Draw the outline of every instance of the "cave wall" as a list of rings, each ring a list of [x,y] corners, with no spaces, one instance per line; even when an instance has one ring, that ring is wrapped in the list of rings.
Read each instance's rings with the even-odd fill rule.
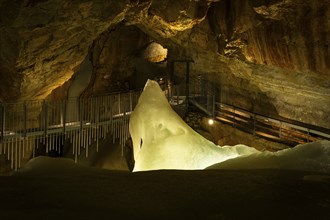
[[[222,89],[228,92],[223,95],[227,103],[236,105],[249,110],[253,110],[259,113],[276,117],[280,116],[312,124],[330,128],[329,110],[330,106],[330,81],[328,56],[329,28],[326,21],[329,21],[329,4],[323,1],[316,1],[312,3],[308,1],[223,1],[212,3],[208,12],[207,18],[192,28],[178,33],[164,42],[178,57],[190,57],[195,61],[192,65],[192,74],[203,74],[209,77],[211,81],[216,82]],[[303,26],[307,25],[307,29]]]
[[[18,100],[44,98],[59,86],[64,85],[62,91],[54,93],[66,94],[65,90],[70,88],[70,80],[90,50],[92,54],[93,72],[92,79],[84,95],[122,90],[143,82],[145,78],[155,76],[149,72],[165,73],[164,66],[150,64],[139,57],[139,53],[150,41],[156,41],[169,49],[168,64],[175,59],[192,58],[194,62],[191,69],[192,75],[204,74],[221,88],[222,100],[259,113],[285,117],[329,128],[330,121],[329,38],[329,2],[320,0],[313,1],[303,0],[231,0],[203,1],[175,0],[154,1],[150,0],[138,1],[83,1],[51,0],[35,1],[30,0],[20,1],[2,0],[1,4],[0,69],[0,100]],[[167,65],[167,74],[172,70]]]
[[[129,26],[124,23],[119,23],[118,25],[100,35],[93,43],[91,49],[93,68],[93,78],[88,89],[86,90],[84,95],[110,92],[125,91],[140,88],[144,85],[146,79],[144,80],[142,85],[138,82],[147,75],[151,78],[162,70],[163,66],[155,64],[149,61],[143,54],[149,44],[150,45],[155,41],[135,26]]]
[[[41,99],[46,97],[51,91],[66,82],[73,75],[73,69],[79,65],[84,59],[93,40],[112,25],[117,23],[123,20],[125,11],[131,6],[125,1],[72,1],[60,0],[36,1],[30,0],[20,1],[2,0],[0,11],[1,17],[1,40],[0,56],[1,70],[1,99],[8,100]]]

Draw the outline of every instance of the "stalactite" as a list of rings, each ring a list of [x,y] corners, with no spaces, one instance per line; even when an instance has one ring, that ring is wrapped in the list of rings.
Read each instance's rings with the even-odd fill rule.
[[[21,167],[22,150],[23,141],[21,140],[19,140],[18,155],[18,160],[17,158],[18,162],[17,160],[18,166],[16,168],[16,170]]]
[[[92,143],[93,138],[92,140],[93,129],[92,125],[91,124],[89,128],[88,143],[89,147]]]
[[[35,156],[36,147],[34,146],[33,145],[32,154],[32,158],[36,157]],[[37,147],[38,149],[38,144],[39,140],[37,142]]]
[[[84,149],[85,147],[86,149],[87,143],[87,129],[85,129],[81,132],[83,132],[83,145],[82,143]]]
[[[99,139],[98,134],[99,136],[99,132],[100,131],[96,130],[96,152],[98,152],[99,146]]]
[[[88,141],[88,130],[86,130],[86,141],[85,152],[85,156],[87,159],[88,155],[89,146]]]
[[[17,168],[17,164],[18,154],[17,156],[18,150],[18,139],[16,138],[14,142],[15,143],[14,146],[15,144],[14,153],[14,158],[13,156],[14,164],[14,168],[16,172]]]
[[[111,126],[113,118],[113,102],[114,104],[113,96],[108,96],[109,102],[109,107],[108,105],[109,111],[108,123],[107,126],[108,130],[107,134],[110,130],[111,132],[111,127],[113,126]]]
[[[26,144],[25,146],[26,140],[28,138],[24,138],[22,141],[22,154],[24,157],[25,154],[25,152],[26,148],[25,150]]]
[[[77,132],[78,136],[77,134],[78,139],[77,152],[78,155],[80,155],[81,151],[81,139],[82,141],[81,136],[81,131],[79,131]]]
[[[72,155],[75,155],[75,149],[76,141],[74,136],[72,134],[72,140],[71,138],[72,142],[71,142],[73,147],[72,148]],[[72,131],[72,133],[73,133],[73,132]]]
[[[3,154],[6,155],[7,153],[6,154],[7,150],[7,141],[4,141],[3,144]]]
[[[14,143],[11,139],[10,144],[10,146],[8,150],[8,160],[11,160],[11,169],[13,169],[13,165],[14,157],[13,159],[14,156],[13,151],[14,147]]]

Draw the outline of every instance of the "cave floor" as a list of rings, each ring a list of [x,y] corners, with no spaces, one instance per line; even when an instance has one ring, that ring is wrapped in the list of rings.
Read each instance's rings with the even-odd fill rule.
[[[137,219],[330,219],[330,176],[317,173],[283,170],[217,170],[187,171],[167,170],[132,173],[123,171],[113,171],[76,166],[60,166],[49,169],[32,169],[27,172],[19,172],[12,176],[0,176],[0,213],[1,219]]]

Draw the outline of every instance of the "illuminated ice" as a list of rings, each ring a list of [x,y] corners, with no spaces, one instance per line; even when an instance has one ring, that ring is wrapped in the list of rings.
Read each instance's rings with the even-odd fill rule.
[[[296,147],[283,150],[276,152],[264,152],[241,157],[228,160],[211,166],[209,169],[286,169],[293,170],[312,171],[326,173],[330,173],[330,141],[324,140],[320,141],[314,142],[298,145]]]
[[[247,155],[258,152],[256,149],[241,145],[237,145],[233,147],[226,146],[222,147],[217,146],[200,135],[187,125],[175,112],[171,107],[156,81],[148,80],[130,119],[130,133],[132,138],[135,163],[134,171],[138,171],[164,169],[203,169],[213,164],[242,155]]]
[[[293,148],[275,152],[260,152],[253,148],[244,145],[228,146],[220,147],[207,140],[190,128],[172,109],[156,81],[148,80],[131,117],[130,122],[130,131],[133,142],[135,164],[134,171],[138,171],[164,169],[202,169],[206,168],[215,169],[289,169],[311,171],[330,173],[330,141],[320,141],[297,146]]]

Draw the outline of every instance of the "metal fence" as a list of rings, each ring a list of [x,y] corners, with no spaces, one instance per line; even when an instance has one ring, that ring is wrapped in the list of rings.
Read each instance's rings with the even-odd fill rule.
[[[96,151],[98,151],[99,140],[106,137],[109,132],[113,135],[113,141],[118,140],[123,149],[125,142],[129,137],[129,117],[137,102],[140,92],[130,92],[126,93],[121,93],[84,98],[73,98],[68,100],[52,101],[28,101],[20,103],[6,103],[0,104],[0,155],[5,156],[7,160],[11,160],[11,168],[17,170],[21,165],[22,158],[30,155],[34,156],[36,151],[41,145],[45,147],[46,154],[52,151],[61,152],[63,144],[68,139],[72,145],[72,153],[76,161],[83,147],[87,158],[89,152],[88,148],[92,143],[96,143]]]
[[[280,117],[276,118],[269,116],[256,113],[224,102],[228,99],[225,96],[228,88],[223,89],[218,87],[204,76],[198,76],[190,78],[190,87],[189,102],[214,119],[230,125],[245,132],[273,141],[280,142],[290,146],[294,146],[298,144],[306,143],[324,139],[330,140],[330,129],[328,129]]]
[[[229,124],[236,128],[248,133],[273,141],[280,142],[292,146],[324,139],[330,140],[330,133],[329,129],[322,128],[315,126],[287,119],[277,119],[267,116],[259,114],[254,113],[232,105],[216,102],[215,105],[215,114],[214,118],[224,123]]]
[[[99,141],[111,133],[114,141],[119,141],[123,149],[125,142],[129,137],[129,117],[137,103],[140,92],[132,92],[98,96],[87,98],[78,98],[56,101],[33,101],[18,103],[6,103],[0,104],[0,156],[4,157],[11,162],[11,168],[17,170],[21,165],[22,157],[34,157],[36,151],[42,145],[47,153],[52,151],[61,152],[64,141],[69,140],[72,145],[72,153],[76,162],[83,148],[87,158],[89,151],[89,147],[94,143],[98,152]],[[201,76],[190,78],[188,90],[184,86],[176,85],[168,86],[165,80],[163,91],[176,111],[186,112],[189,103],[205,112],[208,116],[248,133],[292,146],[303,143],[324,139],[330,140],[330,130],[287,119],[278,119],[255,113],[226,103],[220,102],[221,98],[215,84]],[[190,92],[187,97],[186,91]]]

